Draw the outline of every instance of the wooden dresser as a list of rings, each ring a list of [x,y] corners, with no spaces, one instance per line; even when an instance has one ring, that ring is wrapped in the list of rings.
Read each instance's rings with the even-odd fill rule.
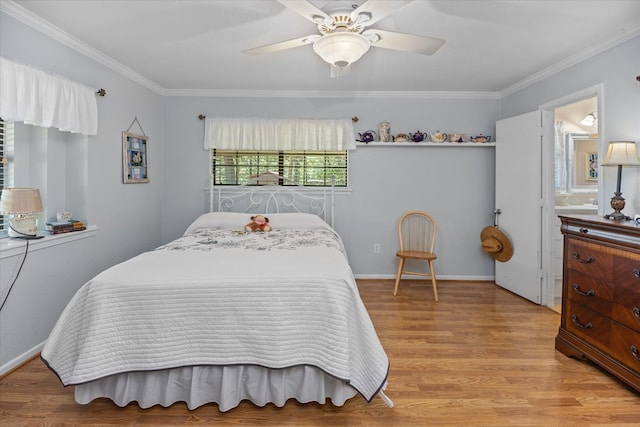
[[[588,359],[605,369],[640,393],[640,227],[632,221],[614,221],[595,216],[560,216],[564,245],[562,306],[561,323],[554,348],[568,356]]]

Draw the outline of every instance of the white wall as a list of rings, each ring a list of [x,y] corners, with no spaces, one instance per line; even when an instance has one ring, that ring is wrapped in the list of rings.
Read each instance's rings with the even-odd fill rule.
[[[427,210],[435,216],[438,226],[436,273],[443,278],[490,279],[494,275],[492,259],[481,250],[479,236],[482,228],[492,223],[494,204],[494,149],[469,144],[470,148],[450,147],[378,147],[360,146],[351,154],[350,179],[351,193],[337,195],[336,228],[343,235],[354,273],[361,277],[392,277],[397,267],[395,253],[397,246],[396,224],[403,211],[415,209]],[[378,128],[378,123],[383,120],[390,121],[393,134],[400,132],[434,131],[493,135],[498,106],[497,99],[377,98],[250,98],[168,97],[164,100],[165,110],[165,193],[172,202],[163,204],[163,242],[181,235],[193,218],[208,209],[208,198],[203,190],[208,184],[208,153],[203,148],[204,122],[197,119],[199,113],[211,117],[340,118],[360,117],[355,126],[357,132]],[[373,242],[381,243],[381,254],[372,254]]]
[[[0,14],[0,51],[3,56],[79,82],[95,88],[106,88],[107,96],[97,98],[99,114],[98,136],[88,138],[88,181],[89,197],[86,205],[88,222],[99,227],[97,236],[67,244],[30,252],[20,275],[0,315],[0,373],[11,367],[33,349],[38,347],[47,337],[55,321],[76,290],[98,272],[118,262],[159,245],[161,241],[160,218],[163,170],[162,133],[162,97],[124,77],[4,14]],[[121,132],[127,129],[136,115],[150,139],[151,184],[122,185],[122,161]],[[0,285],[3,296],[15,274],[20,256],[0,259]]]
[[[392,132],[437,131],[494,135],[496,120],[536,109],[541,104],[602,82],[605,86],[604,117],[606,139],[640,139],[640,85],[634,80],[640,65],[640,42],[637,38],[548,79],[506,97],[500,102],[492,98],[296,98],[269,98],[162,97],[7,16],[0,13],[0,52],[5,56],[97,88],[106,88],[107,96],[99,99],[99,135],[89,138],[87,221],[100,227],[97,236],[30,253],[15,288],[0,316],[0,373],[43,342],[66,303],[82,284],[105,268],[179,236],[194,217],[207,210],[208,156],[202,148],[204,125],[197,115],[220,116],[303,118],[360,117],[356,130],[376,129],[381,119],[391,121]],[[336,228],[344,237],[356,275],[389,277],[395,273],[395,224],[401,213],[410,209],[426,209],[435,215],[439,228],[437,275],[447,278],[474,278],[493,277],[493,260],[480,250],[479,232],[491,222],[494,205],[494,148],[390,147],[359,147],[351,156],[351,193],[338,195]],[[121,132],[127,129],[136,116],[150,139],[150,184],[122,184]],[[624,179],[624,195],[636,211],[640,211],[640,194],[631,194],[640,188],[640,171],[627,168]],[[4,291],[17,267],[19,256],[0,260],[0,283]],[[605,173],[605,192],[612,195],[615,178],[613,171]],[[381,254],[372,254],[372,242],[381,243]]]
[[[536,110],[539,106],[602,83],[603,87],[602,111],[599,111],[599,130],[605,143],[612,140],[634,140],[640,153],[640,83],[635,79],[640,73],[640,37],[636,37],[605,52],[560,72],[544,80],[504,97],[501,101],[501,119]],[[622,185],[621,190],[626,201],[625,214],[632,216],[640,211],[640,168],[623,168]],[[602,167],[603,192],[600,196],[602,203],[606,205],[605,213],[612,212],[608,202],[616,189],[617,167]]]

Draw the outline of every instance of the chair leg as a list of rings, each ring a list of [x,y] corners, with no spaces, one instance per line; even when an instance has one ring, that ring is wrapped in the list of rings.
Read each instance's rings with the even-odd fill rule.
[[[431,275],[431,278],[434,296],[435,301],[438,302],[438,298],[436,281],[435,272],[433,268],[433,264],[432,261],[429,261],[429,267]]]
[[[400,258],[395,284],[394,291],[393,295],[396,296],[398,289],[403,270],[405,260],[404,258]]]

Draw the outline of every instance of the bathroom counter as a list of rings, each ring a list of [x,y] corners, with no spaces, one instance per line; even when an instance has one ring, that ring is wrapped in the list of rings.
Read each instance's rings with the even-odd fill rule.
[[[555,206],[555,212],[565,215],[568,214],[597,214],[598,209],[598,205],[568,205],[564,206]]]

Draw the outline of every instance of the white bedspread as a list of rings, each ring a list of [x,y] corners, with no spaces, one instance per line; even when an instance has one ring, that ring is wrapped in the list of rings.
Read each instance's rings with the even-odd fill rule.
[[[278,230],[268,233],[242,233],[230,230],[202,229],[155,250],[138,256],[103,272],[87,283],[78,291],[57,322],[41,354],[43,359],[65,385],[79,384],[123,372],[156,370],[182,366],[247,364],[275,368],[309,365],[318,367],[331,375],[348,382],[369,402],[385,383],[388,371],[388,360],[361,299],[339,237],[328,227],[308,230]]]

